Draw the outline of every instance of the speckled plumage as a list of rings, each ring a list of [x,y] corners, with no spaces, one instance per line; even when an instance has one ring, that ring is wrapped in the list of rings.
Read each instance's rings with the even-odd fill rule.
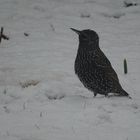
[[[116,95],[123,96],[129,96],[129,94],[124,90],[123,89],[120,84],[119,81],[118,77],[115,71],[112,67],[110,62],[104,54],[99,47],[99,37],[97,33],[95,31],[91,30],[87,30],[79,31],[75,29],[71,28],[74,31],[79,35],[79,45],[76,58],[75,61],[75,72],[78,77],[85,87],[91,91],[94,92],[94,96],[98,95],[96,94],[101,94],[107,96],[108,96],[108,93],[115,93]]]

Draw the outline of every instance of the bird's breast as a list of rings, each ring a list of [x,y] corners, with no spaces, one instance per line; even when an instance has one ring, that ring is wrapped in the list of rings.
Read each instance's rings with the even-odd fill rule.
[[[74,69],[75,67],[75,72],[77,75],[86,73],[90,71],[93,71],[94,67],[94,61],[90,58],[88,54],[80,52],[81,53],[78,53],[75,60],[75,64]]]

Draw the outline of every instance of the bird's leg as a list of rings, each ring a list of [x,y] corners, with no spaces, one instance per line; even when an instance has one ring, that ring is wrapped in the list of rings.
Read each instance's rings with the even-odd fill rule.
[[[96,97],[97,93],[98,92],[94,92],[94,97]]]
[[[104,94],[106,98],[107,96],[109,99],[109,95],[106,93],[107,94]]]

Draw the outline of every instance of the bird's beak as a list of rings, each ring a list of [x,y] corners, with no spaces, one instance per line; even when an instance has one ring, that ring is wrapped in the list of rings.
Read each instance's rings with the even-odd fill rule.
[[[78,34],[79,36],[81,33],[82,32],[73,28],[69,28]]]

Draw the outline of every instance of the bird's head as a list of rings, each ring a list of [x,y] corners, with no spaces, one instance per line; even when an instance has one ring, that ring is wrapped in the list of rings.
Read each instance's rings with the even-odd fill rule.
[[[88,29],[80,31],[76,29],[72,28],[70,29],[72,30],[78,34],[79,36],[79,42],[82,44],[92,45],[96,46],[97,45],[98,47],[99,40],[99,36],[98,35],[95,31]]]

